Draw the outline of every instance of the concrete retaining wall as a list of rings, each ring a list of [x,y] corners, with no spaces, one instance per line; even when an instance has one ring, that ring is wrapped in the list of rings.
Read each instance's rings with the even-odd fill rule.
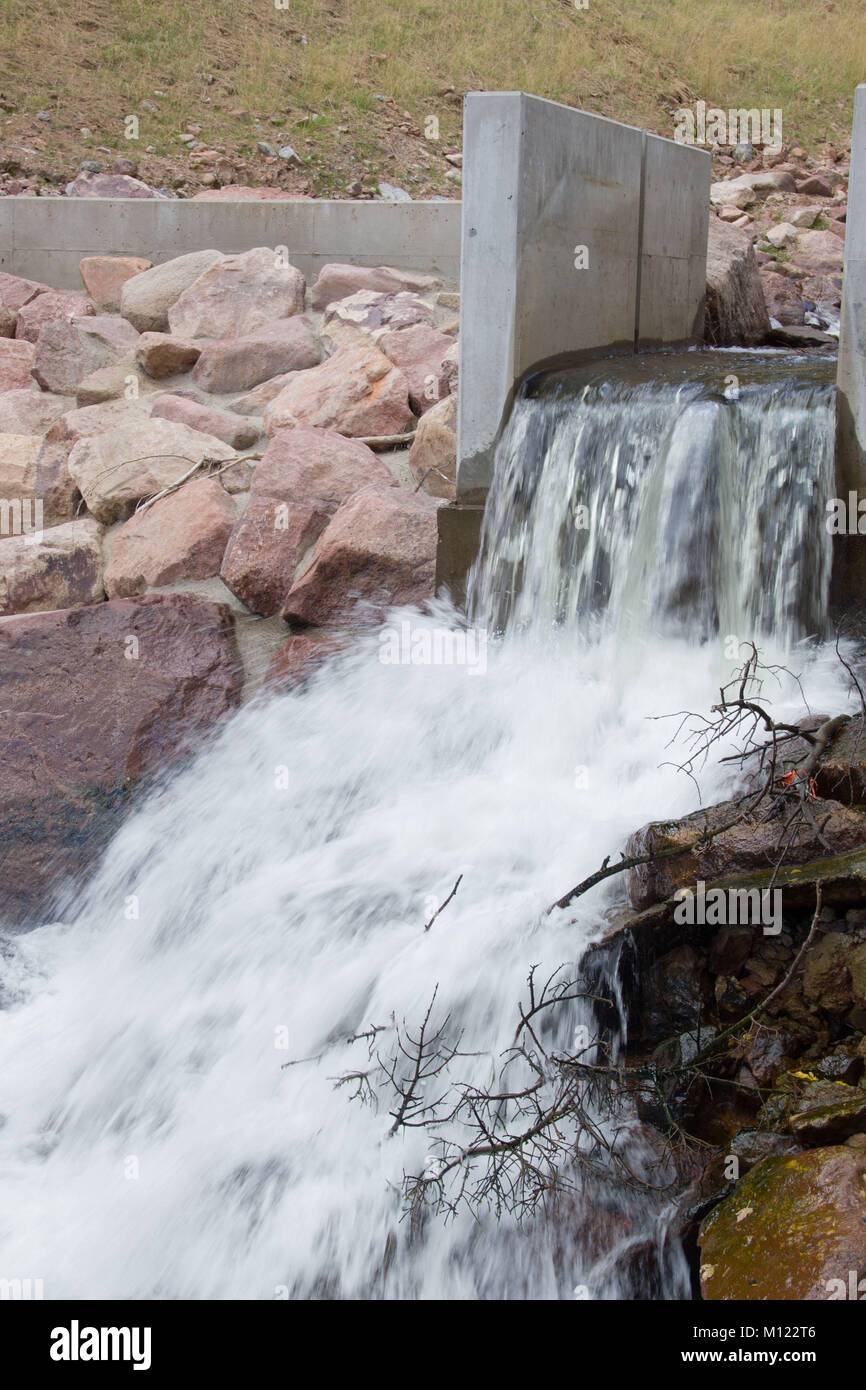
[[[464,121],[464,175],[461,280],[461,354],[458,459],[458,501],[473,503],[482,499],[490,485],[495,444],[518,382],[529,370],[567,355],[698,341],[702,338],[711,161],[708,153],[602,118],[521,93],[474,93],[466,97]]]
[[[81,257],[93,254],[139,255],[159,263],[186,252],[212,247],[225,252],[238,252],[257,246],[287,246],[291,260],[311,283],[328,261],[370,265],[386,264],[441,276],[445,284],[456,287],[459,275],[461,204],[457,201],[399,203],[334,200],[238,202],[134,199],[1,198],[0,203],[0,270],[43,281],[62,289],[82,289],[78,268]]]
[[[857,491],[860,499],[866,497],[866,83],[856,88],[848,199],[837,376],[836,495],[847,500],[849,490]],[[866,555],[860,535],[834,537],[834,592],[837,599],[866,598]]]

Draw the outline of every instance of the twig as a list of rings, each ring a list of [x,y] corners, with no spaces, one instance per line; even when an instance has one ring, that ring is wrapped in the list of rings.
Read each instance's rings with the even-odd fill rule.
[[[463,877],[463,872],[458,877],[449,895],[437,909],[425,924],[424,929],[425,932],[429,930],[436,919],[453,898],[456,894]]]

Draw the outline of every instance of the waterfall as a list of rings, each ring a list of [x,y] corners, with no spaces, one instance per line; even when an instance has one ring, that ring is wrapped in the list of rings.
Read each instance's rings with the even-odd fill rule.
[[[705,639],[720,632],[774,639],[784,645],[823,630],[830,576],[830,539],[825,524],[827,499],[833,494],[834,393],[826,361],[806,362],[778,378],[765,354],[692,352],[652,359],[658,375],[649,378],[629,360],[530,380],[518,398],[498,452],[496,477],[485,517],[482,559],[475,576],[472,604],[479,620],[534,629],[563,625],[586,629],[598,618],[627,637],[655,630]]]
[[[472,622],[490,630],[486,667],[383,662],[381,634],[369,631],[300,690],[254,702],[227,722],[195,759],[143,798],[97,865],[83,865],[80,898],[66,919],[0,942],[0,1276],[42,1278],[46,1298],[549,1297],[636,1295],[616,1253],[659,1238],[658,1213],[599,1184],[525,1218],[485,1209],[412,1221],[403,1214],[402,1176],[425,1171],[431,1139],[422,1127],[398,1131],[357,1080],[403,1025],[416,1030],[435,993],[434,1022],[462,1031],[460,1053],[436,1084],[496,1084],[533,964],[541,977],[575,968],[623,890],[613,881],[563,913],[545,908],[648,820],[691,811],[695,787],[671,765],[669,724],[654,717],[678,708],[706,709],[732,665],[712,633],[771,634],[782,646],[821,628],[827,579],[821,492],[829,475],[829,394],[816,383],[745,391],[735,410],[703,384],[625,384],[612,376],[606,384],[547,382],[521,396],[500,449],[481,562],[472,583]],[[812,642],[789,655],[817,708],[843,708],[845,685],[831,649]],[[446,603],[423,614],[405,609],[388,619],[431,634],[460,621]],[[662,1297],[687,1296],[686,1260],[671,1246],[659,1263]],[[587,1015],[579,1000],[557,1014],[563,1047]],[[774,695],[779,718],[803,707],[793,681]],[[702,787],[708,800],[723,787],[722,771],[710,769]],[[588,507],[588,528],[573,527],[576,506]],[[461,875],[458,891],[426,930]]]

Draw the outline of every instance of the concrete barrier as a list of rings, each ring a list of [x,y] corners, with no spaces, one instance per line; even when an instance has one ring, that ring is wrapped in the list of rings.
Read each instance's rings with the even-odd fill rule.
[[[859,501],[866,497],[866,83],[856,88],[848,197],[837,376],[836,488],[838,497],[848,499],[849,490],[857,492]],[[833,590],[836,601],[866,600],[866,555],[860,535],[841,535],[834,538]]]
[[[78,266],[82,256],[97,254],[141,255],[157,264],[187,252],[213,247],[224,252],[239,252],[257,246],[287,246],[292,261],[311,283],[325,263],[382,264],[439,275],[448,287],[458,284],[460,247],[460,202],[447,200],[411,202],[324,200],[203,201],[164,199],[53,199],[8,197],[0,199],[0,270],[43,281],[61,289],[82,289]]]
[[[569,356],[702,340],[711,160],[707,152],[536,97],[515,93],[470,93],[465,101],[461,300],[461,345],[457,501],[478,504],[490,486],[495,445],[517,386],[526,372]]]

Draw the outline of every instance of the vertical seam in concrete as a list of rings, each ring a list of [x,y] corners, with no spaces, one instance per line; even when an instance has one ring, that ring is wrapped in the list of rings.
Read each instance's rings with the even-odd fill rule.
[[[639,351],[640,335],[640,317],[644,228],[648,138],[646,130],[641,130],[641,164],[638,218],[638,237],[636,267],[634,334],[634,352]]]

